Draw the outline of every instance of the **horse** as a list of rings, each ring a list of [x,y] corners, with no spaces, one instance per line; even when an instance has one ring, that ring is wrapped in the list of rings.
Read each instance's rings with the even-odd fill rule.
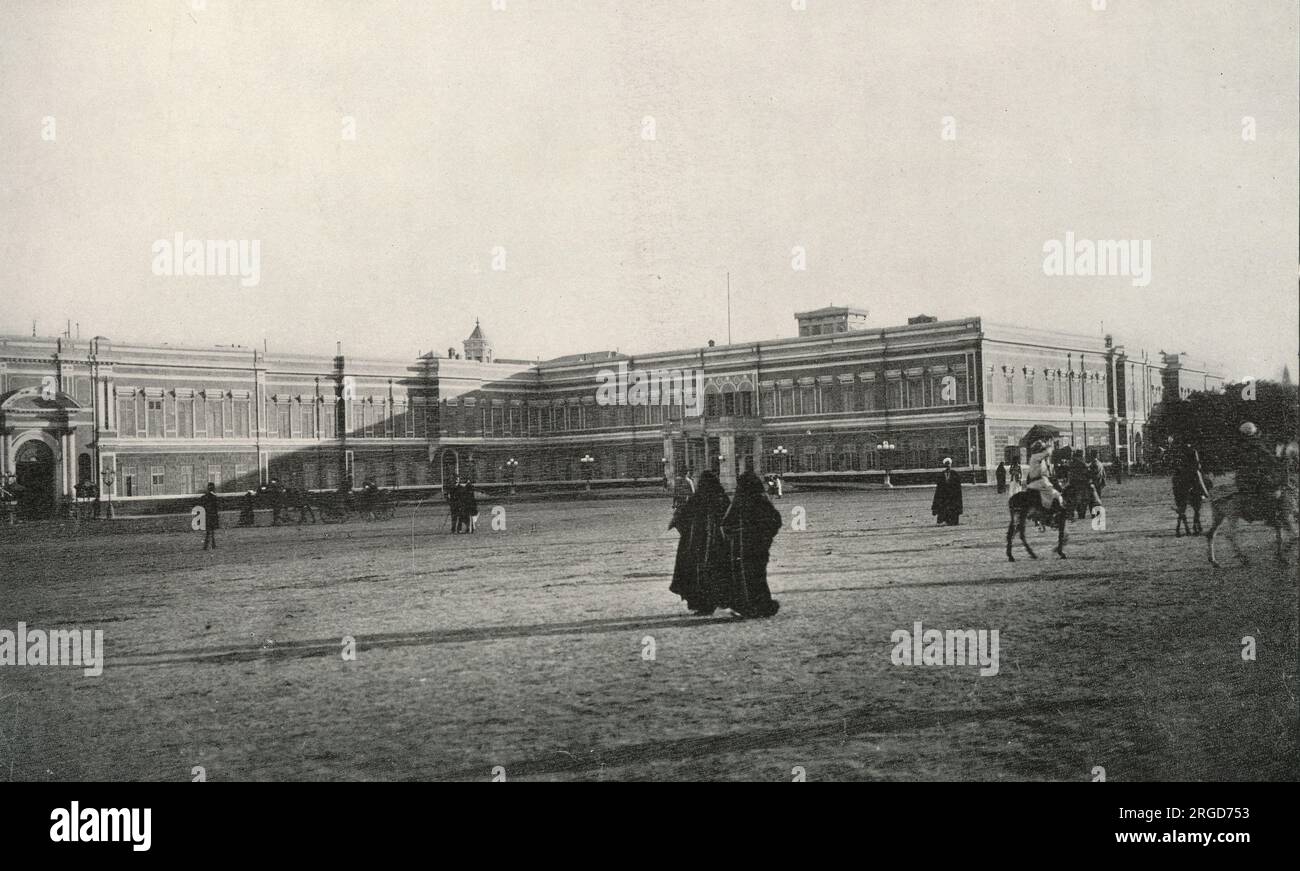
[[[1285,551],[1300,541],[1300,514],[1297,510],[1296,489],[1288,485],[1275,494],[1258,494],[1246,492],[1236,492],[1211,501],[1215,519],[1207,535],[1209,546],[1209,562],[1216,568],[1221,566],[1216,558],[1214,545],[1217,529],[1226,522],[1228,539],[1242,565],[1249,565],[1250,561],[1240,548],[1236,539],[1236,526],[1238,522],[1262,522],[1274,527],[1276,532],[1276,558],[1281,563],[1286,563]],[[1292,541],[1284,546],[1284,527],[1292,537]]]
[[[1203,532],[1200,515],[1205,493],[1202,486],[1202,480],[1194,468],[1176,473],[1172,480],[1173,493],[1177,515],[1175,527],[1175,537],[1181,537],[1185,529],[1188,536],[1201,536]],[[1190,506],[1193,511],[1193,523],[1189,527],[1185,511]]]
[[[1049,526],[1054,527],[1058,530],[1058,542],[1054,551],[1061,558],[1066,558],[1064,547],[1068,539],[1066,531],[1066,521],[1069,514],[1069,507],[1062,501],[1049,511],[1042,508],[1040,492],[1034,489],[1026,489],[1012,495],[1008,502],[1010,517],[1006,541],[1006,551],[1009,561],[1015,561],[1012,549],[1014,535],[1018,533],[1021,541],[1031,558],[1037,559],[1037,555],[1027,541],[1025,535],[1025,521],[1032,516],[1037,521],[1041,519]]]

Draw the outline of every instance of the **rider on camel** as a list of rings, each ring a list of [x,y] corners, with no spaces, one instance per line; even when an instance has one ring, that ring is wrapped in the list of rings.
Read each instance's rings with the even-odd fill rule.
[[[1239,426],[1239,432],[1242,436],[1235,476],[1238,493],[1249,495],[1258,506],[1271,509],[1280,495],[1276,458],[1265,446],[1256,425],[1248,421]]]
[[[1053,450],[1053,446],[1040,440],[1033,443],[1030,448],[1030,456],[1025,484],[1026,490],[1038,490],[1044,510],[1051,510],[1061,503],[1062,497],[1051,481],[1053,470],[1051,461]]]

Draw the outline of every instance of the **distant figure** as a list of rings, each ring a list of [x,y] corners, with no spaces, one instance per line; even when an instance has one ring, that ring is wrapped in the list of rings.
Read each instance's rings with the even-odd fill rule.
[[[1008,470],[1009,490],[1009,495],[1014,495],[1022,490],[1022,469],[1017,459],[1013,459],[1011,465]]]
[[[1113,464],[1113,468],[1116,484],[1122,484],[1124,468],[1124,460],[1122,455],[1117,455]]]
[[[243,500],[239,518],[239,525],[245,527],[254,526],[255,522],[256,492],[251,489],[246,492]]]
[[[1004,462],[999,462],[995,471],[996,487],[996,491],[999,495],[1005,492],[1007,485],[1007,470]]]
[[[683,505],[674,512],[669,528],[679,530],[679,541],[670,591],[684,599],[689,610],[702,617],[711,614],[721,604],[730,581],[729,551],[721,527],[721,521],[731,504],[716,474],[707,470],[701,475],[698,487]]]
[[[783,498],[783,474],[779,473],[776,476],[776,492],[777,498]]]
[[[217,546],[215,532],[220,527],[220,503],[215,491],[215,484],[209,483],[206,491],[200,501],[200,505],[203,509],[205,533],[203,550],[207,551],[210,547],[215,550]]]
[[[720,524],[728,542],[731,570],[731,583],[724,604],[744,617],[770,617],[777,613],[780,603],[772,598],[767,579],[767,568],[771,543],[782,527],[782,517],[765,495],[762,481],[752,472],[745,472],[738,480],[734,499]]]
[[[445,489],[444,497],[447,501],[452,535],[461,532],[461,481],[457,476],[450,486]]]
[[[931,510],[936,518],[936,524],[958,525],[960,515],[963,511],[960,476],[953,470],[951,458],[945,458],[943,462],[944,470],[936,481],[936,487]]]
[[[1100,460],[1096,452],[1094,452],[1091,460],[1088,464],[1088,479],[1095,491],[1099,502],[1107,481],[1107,476],[1105,466]]]
[[[463,507],[465,519],[465,525],[469,533],[476,532],[479,511],[475,491],[474,482],[471,478],[463,487]]]

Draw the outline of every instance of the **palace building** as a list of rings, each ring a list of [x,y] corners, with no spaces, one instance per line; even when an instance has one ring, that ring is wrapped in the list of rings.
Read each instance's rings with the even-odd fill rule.
[[[94,482],[120,509],[157,509],[159,501],[189,499],[212,481],[222,493],[242,492],[272,478],[310,489],[336,489],[349,475],[356,486],[369,477],[385,488],[435,488],[460,476],[485,485],[562,486],[578,481],[613,486],[714,468],[729,488],[745,467],[801,478],[903,483],[929,479],[946,456],[975,481],[987,481],[998,461],[1024,454],[1020,439],[1036,423],[1059,428],[1062,443],[1095,451],[1106,461],[1130,464],[1145,458],[1144,429],[1150,410],[1165,396],[1222,388],[1223,377],[1179,354],[1130,353],[1110,339],[1004,326],[973,317],[947,320],[921,315],[900,326],[872,327],[864,309],[831,307],[798,314],[796,337],[630,355],[601,350],[538,362],[501,358],[477,322],[462,350],[407,359],[265,353],[251,348],[146,346],[95,339],[0,336],[0,475],[21,486],[26,514],[46,514],[75,496],[79,484]],[[651,389],[600,390],[614,378],[635,384],[647,372]]]

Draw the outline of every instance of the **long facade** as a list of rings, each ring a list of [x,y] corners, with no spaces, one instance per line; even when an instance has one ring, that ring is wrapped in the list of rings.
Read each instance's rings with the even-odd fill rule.
[[[1169,390],[1220,389],[1224,378],[1177,355],[1130,354],[1110,339],[1031,330],[968,318],[941,321],[921,316],[902,326],[869,328],[864,309],[830,309],[800,313],[798,337],[634,355],[601,352],[571,355],[540,363],[499,358],[478,324],[459,353],[393,360],[359,357],[268,354],[242,347],[187,348],[114,343],[110,340],[0,336],[0,474],[21,487],[29,514],[52,511],[75,496],[79,484],[94,482],[123,509],[135,503],[188,498],[213,482],[221,492],[241,492],[273,477],[308,489],[333,489],[349,478],[402,489],[438,487],[458,476],[485,484],[658,481],[691,470],[716,469],[729,487],[744,468],[808,477],[903,482],[929,478],[945,457],[980,482],[999,461],[1022,452],[1021,437],[1035,423],[1058,427],[1062,443],[1085,447],[1110,462],[1141,462],[1146,418]]]

